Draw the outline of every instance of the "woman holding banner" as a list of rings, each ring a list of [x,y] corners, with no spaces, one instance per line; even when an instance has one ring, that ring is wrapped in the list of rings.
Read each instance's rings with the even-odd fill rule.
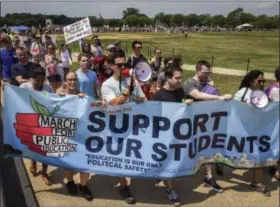
[[[251,101],[250,97],[253,90],[263,90],[265,81],[263,72],[258,70],[252,70],[244,77],[239,88],[239,91],[235,94],[234,99],[239,101],[244,102],[249,105],[251,105]],[[271,195],[269,191],[267,189],[265,185],[264,185],[260,182],[263,170],[259,168],[258,169],[254,169],[254,173],[253,180],[251,184],[251,187],[256,191],[261,193],[266,196],[270,196]]]
[[[276,101],[280,101],[279,87],[280,83],[280,70],[279,65],[275,70],[275,76],[276,80],[275,83],[271,84],[266,90],[266,94],[271,102]],[[278,167],[273,167],[269,168],[269,174],[273,177],[280,182],[280,162],[279,160]]]
[[[83,93],[79,93],[77,90],[77,84],[78,78],[76,73],[70,71],[65,74],[64,79],[65,85],[65,89],[57,92],[57,94],[61,96],[68,95],[78,95],[79,97],[83,97],[86,95]],[[80,172],[80,182],[79,188],[86,200],[90,201],[93,200],[93,196],[87,185],[88,183],[89,177],[89,173]],[[67,182],[66,186],[69,193],[69,194],[73,195],[77,195],[78,193],[77,186],[74,181],[73,178],[74,174],[72,171],[66,170],[65,170],[65,176],[68,182]]]

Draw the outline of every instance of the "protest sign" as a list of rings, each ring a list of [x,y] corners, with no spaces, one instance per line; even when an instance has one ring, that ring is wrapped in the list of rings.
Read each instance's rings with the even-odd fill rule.
[[[141,104],[130,103],[120,106],[103,108],[90,97],[81,98],[73,95],[61,97],[55,94],[30,91],[9,85],[5,87],[5,105],[4,114],[4,138],[5,148],[11,155],[24,157],[63,168],[78,171],[119,176],[154,178],[170,178],[195,174],[204,163],[220,163],[236,168],[252,168],[276,165],[279,155],[279,115],[279,102],[270,103],[266,108],[262,109],[251,107],[244,103],[235,101],[211,101],[199,102],[189,105],[177,103],[155,102],[148,102]]]
[[[90,23],[89,18],[84,18],[86,19],[83,19],[74,23],[63,28],[66,44],[69,44],[80,39],[88,36],[92,34],[92,29]]]

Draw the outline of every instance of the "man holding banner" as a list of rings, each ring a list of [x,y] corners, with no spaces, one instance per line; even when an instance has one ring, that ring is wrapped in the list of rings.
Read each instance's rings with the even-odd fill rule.
[[[146,101],[145,95],[141,89],[140,85],[136,82],[135,85],[134,90],[131,95],[130,92],[130,83],[127,82],[129,81],[124,82],[124,80],[120,85],[120,81],[121,71],[125,64],[126,63],[125,58],[121,57],[115,57],[114,62],[114,72],[113,76],[108,79],[102,84],[101,91],[103,99],[105,100],[108,105],[115,106],[124,104],[131,101],[136,101],[134,102],[140,103]],[[124,201],[128,204],[134,204],[135,200],[131,194],[128,187],[126,178],[122,177],[121,179],[120,177],[120,192],[122,196]],[[132,78],[126,78],[130,80]],[[120,87],[121,84],[122,90]]]
[[[33,70],[29,72],[30,74],[30,82],[27,82],[23,83],[18,87],[23,88],[24,88],[28,90],[44,92],[45,91],[50,92],[48,93],[53,93],[53,91],[50,85],[44,83],[45,81],[46,72],[45,71],[41,66],[39,66]],[[53,182],[51,178],[47,173],[48,165],[43,163],[42,164],[42,172],[41,177],[46,185],[49,186],[53,184]],[[33,160],[31,161],[30,172],[34,175],[32,176],[36,176],[37,172],[37,162]]]
[[[181,86],[182,76],[182,72],[183,72],[181,68],[175,67],[174,66],[166,69],[165,74],[166,79],[167,81],[165,85],[158,91],[155,94],[152,98],[152,100],[157,101],[174,102],[181,103],[184,99],[184,92],[182,87]],[[180,206],[180,199],[176,192],[173,188],[172,181],[170,180],[164,180],[164,183],[166,187],[166,193],[168,197],[170,203],[171,203],[176,206]],[[192,103],[192,99],[188,99],[184,102],[187,104],[191,104]]]
[[[232,98],[231,94],[226,94],[222,96],[211,94],[207,91],[203,92],[205,88],[210,86],[209,82],[211,73],[211,66],[207,61],[201,60],[203,61],[198,61],[196,65],[196,73],[194,77],[187,80],[184,84],[184,91],[186,96],[190,98],[194,99],[194,101],[198,101],[217,100],[228,100]],[[209,185],[210,186],[216,191],[221,193],[223,191],[222,187],[217,184],[215,179],[212,176],[212,164],[207,164],[209,165],[205,165],[206,173],[204,180],[205,184]]]

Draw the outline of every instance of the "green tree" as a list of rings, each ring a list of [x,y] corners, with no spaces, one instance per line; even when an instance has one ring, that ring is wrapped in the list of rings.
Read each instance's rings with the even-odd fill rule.
[[[269,17],[266,15],[260,15],[256,17],[256,27],[258,27],[260,29],[274,29],[278,27],[279,21],[278,23],[279,19],[280,18],[273,16],[275,17]]]
[[[256,18],[253,14],[249,13],[241,13],[240,18],[240,23],[242,24],[247,23],[254,24],[256,20]]]
[[[200,19],[198,15],[194,14],[190,14],[187,16],[188,26],[193,27],[193,26],[197,26],[201,25]]]
[[[157,22],[161,24],[165,24],[163,25],[170,27],[171,25],[173,15],[171,14],[166,14],[162,12],[160,13],[159,13],[156,15],[155,16],[153,20],[154,24]]]
[[[139,22],[138,19],[139,18],[135,15],[131,15],[127,16],[124,20],[124,22],[126,25],[133,26],[137,26]]]
[[[212,22],[212,19],[210,14],[206,14],[204,15],[200,15],[199,17],[201,26],[210,26]]]
[[[243,12],[243,8],[238,8],[234,10],[229,13],[227,17],[226,23],[233,27],[235,27],[241,24],[240,18]]]
[[[226,19],[223,15],[215,15],[214,17],[213,15],[211,22],[212,26],[216,27],[218,26],[223,27],[225,23]]]
[[[121,19],[106,19],[105,22],[105,24],[110,26],[111,27],[118,27],[122,26],[123,22]]]
[[[127,16],[129,16],[133,15],[138,16],[140,14],[140,10],[136,8],[125,8],[127,9],[122,12],[123,16],[123,19],[126,19]]]
[[[140,16],[136,18],[138,18],[138,25],[143,27],[143,26],[151,24],[149,23],[151,22],[149,18],[144,16]]]
[[[186,16],[185,16],[182,14],[174,14],[171,18],[172,25],[175,26],[183,26],[185,25],[187,21],[186,20]]]

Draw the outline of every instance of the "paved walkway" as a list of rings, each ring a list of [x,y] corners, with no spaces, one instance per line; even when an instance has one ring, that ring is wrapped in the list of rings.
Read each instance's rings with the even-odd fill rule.
[[[214,67],[213,69],[213,73],[221,74],[226,75],[240,76],[244,76],[246,75],[246,71],[244,70],[231,69],[225,68]],[[195,65],[192,65],[184,64],[183,67],[184,71],[185,70],[195,71]],[[265,72],[265,78],[269,80],[275,80],[274,74],[273,73],[269,73]],[[77,57],[79,53],[72,53],[73,62],[77,62]]]
[[[244,76],[246,75],[246,71],[244,70],[231,69],[225,68],[213,67],[213,73],[227,75],[240,76]],[[270,73],[264,72],[264,75],[266,79],[271,80],[275,80],[275,77],[273,73]],[[190,65],[184,64],[183,67],[184,71],[185,70],[195,71],[195,65]]]
[[[174,180],[174,186],[181,198],[181,203],[183,207],[197,206],[204,207],[230,206],[231,207],[265,206],[270,207],[279,206],[279,191],[277,182],[269,177],[267,173],[264,173],[263,181],[271,191],[272,197],[266,197],[250,189],[249,184],[252,178],[252,171],[238,170],[233,170],[229,168],[225,168],[223,177],[217,177],[218,183],[226,190],[220,194],[213,191],[202,184],[203,178],[203,170],[198,175]],[[40,177],[33,177],[29,172],[29,174],[36,196],[41,207],[72,207],[76,206],[85,207],[113,207],[130,206],[122,202],[116,185],[118,178],[100,175],[91,175],[89,186],[94,196],[94,200],[90,202],[86,201],[80,194],[75,197],[69,195],[65,187],[65,181],[63,174],[63,169],[59,169],[54,167],[49,167],[49,172],[55,182],[52,186],[48,187],[44,185]],[[131,184],[131,191],[137,200],[137,204],[132,206],[141,207],[171,207],[166,197],[162,183],[156,187],[154,180],[132,179]],[[75,174],[74,179],[79,184],[79,175]],[[25,159],[27,170],[31,161]]]

